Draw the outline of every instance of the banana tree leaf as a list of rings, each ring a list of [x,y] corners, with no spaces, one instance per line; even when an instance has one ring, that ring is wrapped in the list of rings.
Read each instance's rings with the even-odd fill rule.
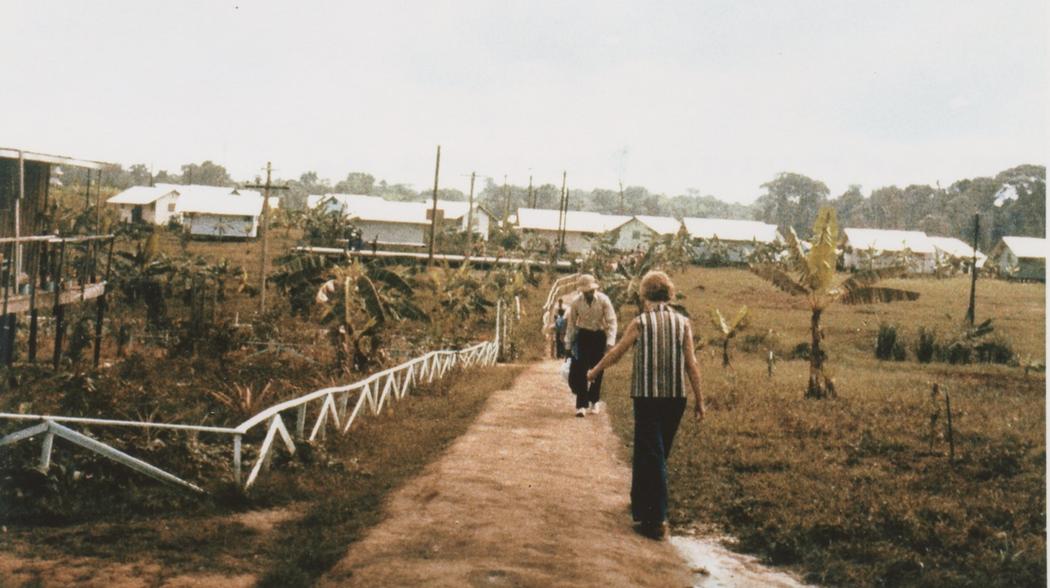
[[[710,316],[713,326],[724,335],[728,334],[730,330],[721,312],[717,309],[710,309]]]
[[[790,294],[799,296],[808,294],[809,290],[805,287],[794,280],[790,275],[776,267],[768,264],[756,265],[751,267],[752,272],[766,280],[770,281],[773,285]]]
[[[737,313],[729,327],[729,332],[735,332],[743,329],[747,326],[749,318],[749,309],[745,304]]]
[[[357,288],[363,299],[366,307],[370,315],[380,324],[386,321],[386,312],[384,302],[374,282],[366,276],[359,276],[356,283]]]
[[[905,274],[907,269],[901,266],[890,267],[858,272],[854,274],[840,285],[841,289],[849,292],[860,288],[872,286],[882,280],[901,276]]]
[[[839,301],[845,304],[859,304],[888,303],[902,301],[910,301],[917,300],[921,294],[917,292],[897,289],[893,288],[875,287],[867,287],[845,292],[840,296]]]

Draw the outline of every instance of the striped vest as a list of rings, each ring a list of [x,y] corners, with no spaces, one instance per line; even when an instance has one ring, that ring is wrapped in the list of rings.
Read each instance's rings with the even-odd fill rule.
[[[634,345],[635,349],[631,397],[652,398],[674,398],[685,397],[684,388],[685,371],[684,346],[688,319],[662,303],[639,315],[639,336]]]

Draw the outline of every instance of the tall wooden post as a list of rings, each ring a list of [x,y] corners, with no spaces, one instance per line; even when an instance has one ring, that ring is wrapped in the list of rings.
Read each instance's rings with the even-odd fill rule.
[[[530,208],[535,208],[536,206],[533,185],[533,176],[531,174],[529,177],[528,196],[528,200]]]
[[[267,162],[266,173],[266,181],[264,189],[261,219],[260,221],[261,243],[260,276],[260,314],[266,311],[266,296],[269,236],[269,202],[271,181],[272,167],[271,162]]]
[[[970,291],[969,304],[966,317],[971,327],[975,324],[975,291],[977,276],[977,251],[979,235],[979,214],[975,213],[974,218],[973,253],[970,270],[971,274],[971,286]]]
[[[474,209],[474,193],[476,172],[472,172],[470,178],[470,184],[468,202],[467,244],[468,242],[467,253],[468,257],[472,251],[473,237]]]
[[[510,216],[510,196],[508,188],[507,176],[505,173],[504,178],[503,190],[504,194],[504,211],[503,220],[505,224],[508,221]]]
[[[559,207],[559,222],[557,242],[557,252],[559,255],[565,250],[565,232],[567,217],[568,194],[567,189],[567,171],[563,171],[563,181],[561,191],[561,199]]]
[[[432,198],[431,223],[431,230],[429,242],[428,265],[432,265],[434,253],[437,230],[437,222],[438,220],[437,207],[441,148],[438,144],[436,155],[433,194]]]
[[[624,190],[622,180],[619,180],[619,194],[620,198],[619,203],[619,214],[625,214],[625,205]]]

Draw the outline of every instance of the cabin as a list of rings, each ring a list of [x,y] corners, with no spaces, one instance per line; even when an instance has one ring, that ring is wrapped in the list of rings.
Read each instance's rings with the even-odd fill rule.
[[[988,256],[991,262],[999,273],[1012,279],[1025,280],[1031,280],[1045,282],[1045,263],[1047,242],[1045,238],[1010,236],[1004,236],[996,245]]]
[[[631,217],[619,215],[608,215],[592,212],[570,210],[566,212],[564,223],[564,243],[566,251],[572,253],[584,253],[590,250],[594,239],[625,224]],[[514,222],[524,238],[534,237],[547,241],[552,247],[558,243],[560,214],[558,210],[547,209],[519,208]]]
[[[183,230],[192,236],[203,237],[248,239],[257,237],[263,205],[262,195],[258,191],[216,186],[157,184],[175,189],[178,193],[175,210],[183,226]],[[275,197],[270,197],[270,209],[276,208],[279,200]]]
[[[87,234],[56,235],[54,220],[49,218],[52,182],[60,166],[87,169],[89,182],[84,188],[84,198],[97,207],[103,168],[111,164],[103,162],[34,152],[11,148],[0,148],[0,361],[9,365],[13,360],[19,325],[18,315],[27,315],[28,362],[36,361],[39,316],[45,311],[50,316],[55,334],[65,333],[65,308],[71,304],[81,304],[104,295],[106,287],[104,268],[108,266],[111,236]],[[61,357],[62,336],[55,335],[52,350],[56,367]],[[99,334],[96,332],[95,349],[99,349]]]
[[[934,248],[935,263],[939,268],[948,265],[957,265],[963,272],[968,272],[970,266],[973,262],[974,252],[973,246],[953,237],[943,237],[927,236]],[[983,268],[988,256],[978,250],[976,254],[976,268]]]
[[[698,262],[740,264],[747,263],[754,252],[760,245],[772,245],[780,241],[781,237],[776,226],[758,221],[746,220],[688,217],[684,217],[682,223],[691,238],[699,241],[697,248]]]
[[[340,210],[361,232],[362,240],[367,243],[374,243],[380,246],[421,247],[428,245],[434,207],[432,201],[390,201],[377,196],[354,194],[331,194],[308,196],[307,205],[312,208],[324,205],[331,210]],[[472,216],[469,202],[437,200],[438,224],[445,230],[467,231],[468,224],[472,225],[473,232],[483,240],[488,237],[492,216],[484,207],[474,205]]]
[[[176,209],[176,202],[179,196],[178,187],[168,184],[161,184],[154,186],[133,186],[107,199],[106,204],[117,209],[119,213],[121,222],[127,223],[159,225],[166,225],[174,219],[178,220]]]
[[[920,231],[891,230],[859,228],[844,228],[843,232],[842,251],[842,260],[843,268],[849,270],[868,270],[899,266],[905,266],[910,274],[933,274],[936,269],[936,258],[934,245],[925,233]]]
[[[663,237],[676,234],[683,226],[680,220],[670,217],[635,215],[619,226],[611,229],[617,233],[616,248],[622,251],[632,251],[646,248],[654,238]]]

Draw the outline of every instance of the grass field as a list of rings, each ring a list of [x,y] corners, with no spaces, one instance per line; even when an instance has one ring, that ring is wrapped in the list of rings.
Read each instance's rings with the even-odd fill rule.
[[[839,398],[830,400],[803,400],[809,362],[786,359],[796,345],[809,339],[809,313],[802,300],[790,297],[745,270],[695,268],[675,278],[702,341],[716,337],[706,315],[714,307],[729,315],[744,303],[752,309],[752,325],[734,342],[733,369],[722,369],[718,346],[711,342],[699,353],[709,414],[702,426],[684,422],[671,459],[672,524],[730,533],[739,540],[738,548],[801,571],[807,580],[828,585],[1045,586],[1045,376],[1013,365],[918,363],[910,346],[920,326],[935,328],[943,337],[957,330],[967,306],[967,278],[899,280],[888,284],[921,292],[919,301],[885,305],[833,306],[823,317]],[[1045,293],[1043,285],[985,281],[978,283],[977,318],[994,318],[995,336],[1009,343],[1021,358],[1045,359]],[[622,361],[606,379],[607,394],[617,429],[630,444],[629,361]],[[906,362],[884,362],[873,357],[879,323],[897,324],[909,348]],[[949,464],[943,396],[933,403],[930,391],[935,382],[951,396],[956,461]],[[779,355],[773,376],[768,378],[765,356],[770,348]],[[931,428],[932,413],[940,414]]]

